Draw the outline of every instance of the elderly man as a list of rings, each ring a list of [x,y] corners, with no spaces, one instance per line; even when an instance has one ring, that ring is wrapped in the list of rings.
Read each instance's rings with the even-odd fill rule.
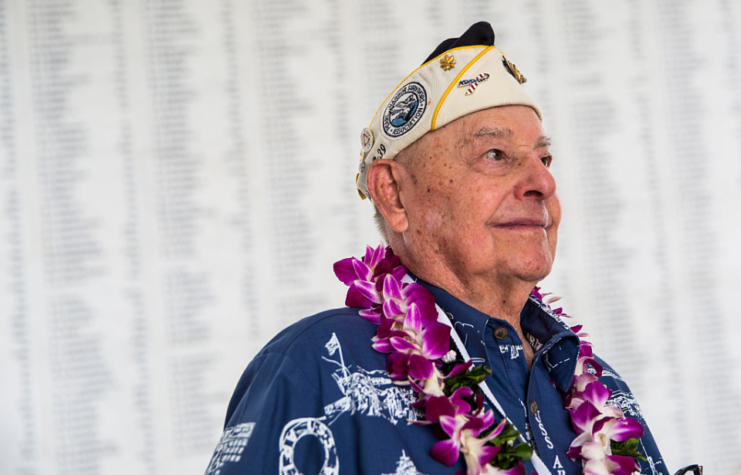
[[[206,473],[355,474],[523,473],[592,474],[668,473],[633,395],[619,375],[591,352],[591,345],[561,321],[562,310],[551,310],[535,286],[552,268],[561,213],[554,179],[549,170],[552,160],[539,109],[523,89],[525,79],[512,62],[494,46],[494,33],[487,23],[477,23],[459,38],[446,40],[388,96],[361,137],[362,152],[357,184],[361,197],[370,197],[389,248],[368,249],[363,259],[346,259],[335,264],[335,273],[349,288],[346,307],[311,316],[284,330],[259,353],[243,374],[228,408],[225,431]]]

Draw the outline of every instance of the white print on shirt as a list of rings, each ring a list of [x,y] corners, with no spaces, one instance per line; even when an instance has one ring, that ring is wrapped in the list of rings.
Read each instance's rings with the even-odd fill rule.
[[[556,455],[555,462],[553,467],[556,471],[556,475],[565,475],[566,471],[564,470],[563,466],[560,462],[558,455]]]
[[[289,422],[282,430],[279,442],[280,455],[279,468],[281,475],[302,475],[301,471],[294,463],[294,448],[300,439],[304,437],[314,437],[318,439],[322,446],[324,451],[324,463],[320,471],[320,475],[339,475],[339,461],[334,439],[331,431],[328,426],[318,419],[312,418],[300,418]]]
[[[348,412],[353,415],[357,412],[365,415],[385,418],[393,424],[397,424],[399,420],[418,420],[418,415],[415,409],[410,406],[416,400],[412,388],[395,385],[386,371],[382,370],[367,371],[357,366],[357,371],[351,373],[350,366],[345,366],[341,345],[335,333],[325,346],[330,357],[339,352],[339,359],[322,358],[340,367],[332,375],[343,395],[340,399],[325,406],[324,410],[330,425],[342,414]]]
[[[610,377],[618,381],[624,381],[623,378],[618,375],[618,374],[611,371],[609,369],[603,368],[602,375],[602,377]]]
[[[535,337],[531,334],[528,333],[526,336],[530,344],[536,353],[543,345],[543,343],[541,342]]]
[[[509,353],[512,360],[519,358],[519,354],[522,350],[522,345],[501,344],[499,347],[501,354],[505,354]]]
[[[647,461],[651,470],[651,475],[661,475],[661,473],[656,467],[664,462],[660,460],[658,462],[654,462],[653,457],[646,455]],[[641,450],[640,450],[643,454],[648,454],[642,440],[640,440]]]
[[[396,471],[394,473],[384,474],[382,475],[424,475],[416,469],[416,467],[412,461],[411,458],[406,455],[404,451],[402,451],[402,455],[400,459],[397,463]]]
[[[522,400],[518,398],[518,400],[520,403],[522,407],[525,421],[525,434],[526,441],[530,442],[532,439],[532,433],[528,417],[528,410],[526,406]]]
[[[547,352],[544,356],[543,360],[549,372],[550,372],[558,366],[558,365],[569,362],[572,358],[566,358],[555,363],[555,364],[551,362],[550,357],[551,359],[551,354]],[[592,369],[590,366],[589,368],[590,372]]]
[[[469,327],[473,328],[475,327],[471,324],[464,323],[462,322],[458,322],[454,321],[452,315],[448,312],[448,316],[453,323],[454,328],[463,327]],[[463,331],[461,331],[458,333],[463,335],[463,343],[464,347],[467,345],[468,333]],[[480,333],[477,329],[476,333],[480,334]]]
[[[210,463],[204,475],[219,475],[222,467],[228,462],[237,462],[241,460],[241,455],[249,440],[255,425],[255,422],[247,422],[225,429],[221,438],[216,447]]]
[[[651,475],[661,475],[661,473],[656,467],[664,462],[661,461],[655,463],[652,457],[650,456],[646,456],[648,464],[649,464],[651,471]]]
[[[543,311],[550,316],[564,328],[569,329],[568,325],[564,323],[561,317],[554,313],[552,309],[551,309],[545,304],[535,297],[531,295],[528,299],[537,306]]]
[[[554,449],[554,446],[550,439],[546,430],[542,422],[540,415],[540,411],[538,410],[535,414],[535,418],[538,423],[539,428],[543,436],[547,446],[550,449]]]
[[[608,402],[608,404],[614,405],[622,410],[627,415],[635,418],[637,417],[643,420],[642,411],[635,397],[632,393],[620,390],[614,390]]]

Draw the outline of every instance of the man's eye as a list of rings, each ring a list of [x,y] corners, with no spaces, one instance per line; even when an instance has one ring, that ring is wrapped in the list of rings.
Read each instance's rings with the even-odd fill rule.
[[[546,168],[550,168],[552,161],[553,161],[553,157],[549,155],[550,156],[547,156],[541,157],[541,161]]]
[[[505,155],[504,154],[501,150],[493,149],[488,151],[484,154],[485,158],[496,162],[501,161],[505,159]]]

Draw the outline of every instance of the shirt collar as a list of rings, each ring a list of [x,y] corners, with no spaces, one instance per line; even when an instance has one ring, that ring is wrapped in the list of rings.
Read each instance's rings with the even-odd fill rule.
[[[530,296],[520,314],[520,322],[524,333],[536,352],[536,359],[541,358],[550,374],[553,381],[561,391],[566,392],[571,384],[578,357],[579,347],[579,339],[564,321],[545,304],[534,296]],[[454,329],[459,332],[472,358],[482,358],[486,361],[486,353],[482,336],[487,326],[511,326],[508,322],[490,316],[474,308],[442,289],[419,279],[410,273],[411,277],[430,291],[436,302],[451,318]]]

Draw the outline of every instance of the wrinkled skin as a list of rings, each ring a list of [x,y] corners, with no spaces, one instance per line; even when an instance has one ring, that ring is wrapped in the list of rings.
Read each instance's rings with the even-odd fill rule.
[[[387,222],[388,242],[405,265],[419,277],[446,290],[460,299],[487,314],[510,321],[520,334],[519,313],[534,285],[550,273],[555,255],[561,211],[554,179],[549,170],[551,157],[541,123],[534,111],[526,106],[503,106],[469,114],[425,135],[402,153],[395,161],[379,160],[372,165],[368,174],[369,191],[374,202]]]

